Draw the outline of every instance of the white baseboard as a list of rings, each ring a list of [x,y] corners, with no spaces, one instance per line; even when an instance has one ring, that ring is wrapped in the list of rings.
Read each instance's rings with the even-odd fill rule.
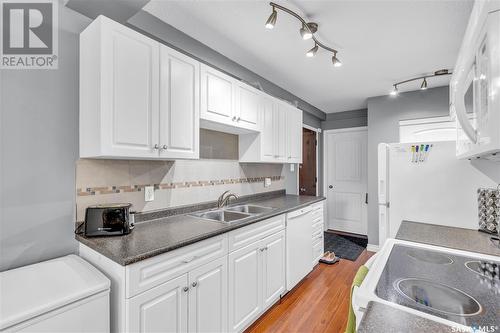
[[[367,251],[374,252],[378,252],[379,250],[379,245],[367,244]]]

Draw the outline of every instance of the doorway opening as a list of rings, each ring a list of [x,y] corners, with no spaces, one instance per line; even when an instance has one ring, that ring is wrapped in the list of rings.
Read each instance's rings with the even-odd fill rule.
[[[302,164],[299,165],[299,195],[305,195],[318,196],[318,165],[317,160],[318,154],[318,130],[307,127],[303,127],[302,136],[302,150]]]

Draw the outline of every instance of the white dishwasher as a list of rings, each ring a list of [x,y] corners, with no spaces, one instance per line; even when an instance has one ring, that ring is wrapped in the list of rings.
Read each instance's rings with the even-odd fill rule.
[[[287,214],[286,239],[286,251],[287,273],[286,275],[287,287],[288,292],[309,273],[313,269],[312,260],[312,210],[311,205],[298,210],[291,212]]]

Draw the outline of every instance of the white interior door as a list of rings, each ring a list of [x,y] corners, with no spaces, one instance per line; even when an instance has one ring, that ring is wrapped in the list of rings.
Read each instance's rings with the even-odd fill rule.
[[[327,225],[329,229],[366,235],[367,233],[367,128],[356,129],[352,129],[325,131],[325,192],[327,199],[327,217],[328,221]]]

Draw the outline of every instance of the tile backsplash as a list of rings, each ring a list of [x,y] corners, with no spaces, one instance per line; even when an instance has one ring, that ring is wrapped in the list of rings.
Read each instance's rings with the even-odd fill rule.
[[[133,205],[132,209],[138,211],[148,211],[215,200],[224,191],[229,190],[238,195],[245,195],[285,189],[284,168],[283,164],[248,164],[240,163],[236,160],[222,160],[209,159],[165,161],[107,160],[79,159],[76,165],[76,221],[83,221],[86,207],[93,204],[102,203],[129,202]],[[147,184],[155,187],[155,200],[150,202],[144,202],[144,188]],[[273,179],[270,187],[264,187],[264,180],[267,176]]]

